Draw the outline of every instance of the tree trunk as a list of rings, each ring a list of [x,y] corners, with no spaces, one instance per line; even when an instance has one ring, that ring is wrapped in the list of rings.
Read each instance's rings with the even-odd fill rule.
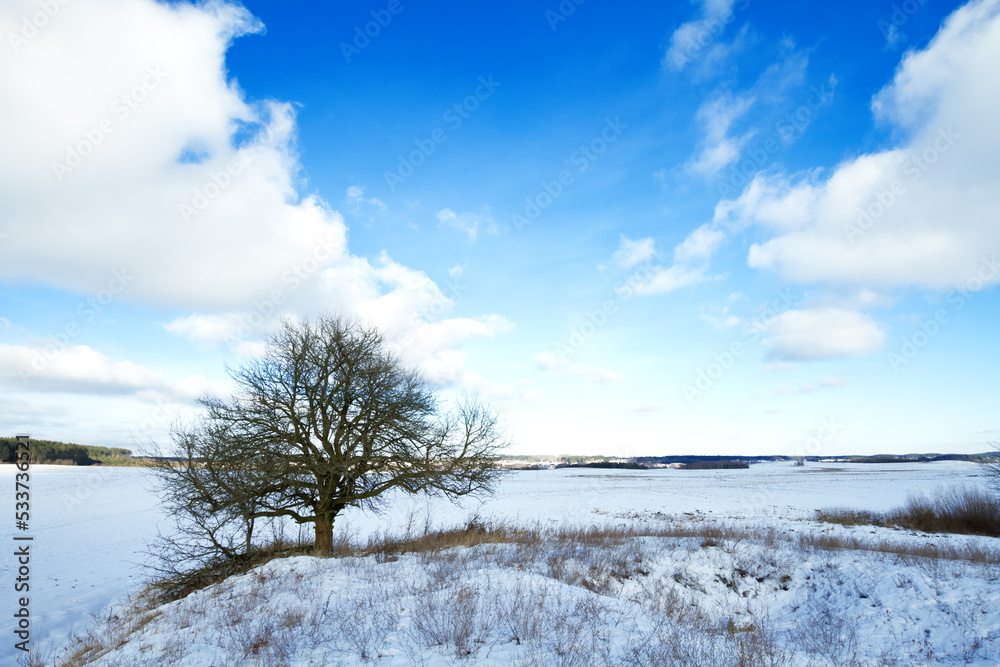
[[[320,556],[331,556],[333,549],[333,539],[332,535],[333,525],[333,521],[330,517],[324,516],[315,516],[315,543],[313,555]]]

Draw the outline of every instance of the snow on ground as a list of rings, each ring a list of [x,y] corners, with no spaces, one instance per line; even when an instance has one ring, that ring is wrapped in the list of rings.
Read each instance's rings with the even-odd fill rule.
[[[397,561],[377,564],[374,558],[318,561],[307,557],[273,562],[259,571],[175,603],[127,644],[134,665],[145,655],[163,662],[163,651],[187,652],[180,664],[218,665],[218,637],[209,628],[225,614],[204,603],[205,598],[237,600],[249,620],[266,605],[268,616],[302,613],[303,628],[327,600],[359,600],[374,577],[392,605],[369,599],[366,609],[398,623],[373,651],[387,655],[384,664],[447,664],[444,650],[407,653],[421,631],[412,623],[429,594],[453,603],[462,589],[492,614],[512,589],[541,591],[570,618],[603,620],[577,632],[601,639],[587,650],[623,657],[656,643],[654,635],[664,633],[660,608],[671,594],[696,601],[708,623],[734,622],[737,631],[720,635],[725,648],[742,636],[740,618],[767,619],[785,639],[806,620],[817,631],[795,640],[803,645],[822,632],[905,653],[898,664],[970,656],[971,664],[999,664],[997,567],[931,559],[904,559],[886,554],[805,550],[783,539],[770,546],[746,542],[702,547],[703,539],[642,538],[642,570],[596,594],[569,570],[551,571],[565,559],[568,568],[583,567],[568,552],[512,567],[492,551],[507,553],[514,545],[482,545],[465,551],[455,577],[431,574],[435,564],[418,555],[404,555]],[[982,484],[976,465],[959,462],[923,464],[758,464],[747,470],[699,471],[669,470],[639,471],[568,469],[514,473],[503,482],[493,500],[452,503],[398,496],[379,518],[355,512],[338,520],[338,529],[363,537],[379,529],[401,531],[408,522],[421,525],[428,514],[436,526],[458,524],[472,514],[545,527],[632,522],[656,524],[671,514],[684,521],[722,521],[774,526],[780,533],[808,530],[870,536],[872,529],[819,526],[808,521],[816,509],[838,506],[883,510],[901,503],[910,495],[960,483]],[[168,526],[148,485],[148,472],[136,469],[32,467],[32,600],[34,640],[63,638],[107,605],[142,586],[143,543]],[[472,658],[483,664],[532,664],[560,652],[548,643],[512,643],[495,627]],[[351,664],[359,659],[347,645],[323,657],[328,646],[289,664]],[[873,534],[879,539],[995,544],[995,539],[913,535],[880,529]],[[697,647],[715,634],[700,632],[683,644]],[[12,489],[14,467],[1,466],[0,477]],[[168,631],[177,616],[191,621],[183,631]],[[6,641],[0,655],[5,664],[14,651]],[[253,592],[273,581],[274,595]],[[3,559],[3,576],[10,576],[11,558]],[[248,633],[253,624],[236,624]]]

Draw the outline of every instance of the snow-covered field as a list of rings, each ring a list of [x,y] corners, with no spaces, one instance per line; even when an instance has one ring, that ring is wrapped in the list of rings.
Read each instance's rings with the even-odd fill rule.
[[[375,531],[401,531],[407,523],[422,525],[426,515],[438,526],[457,525],[473,515],[542,528],[625,524],[659,530],[724,526],[736,532],[726,539],[652,536],[580,547],[555,538],[530,554],[517,545],[484,545],[435,556],[408,554],[386,563],[372,557],[322,561],[304,557],[273,562],[249,574],[192,595],[161,610],[118,651],[98,664],[315,664],[355,664],[363,651],[387,665],[450,664],[463,652],[466,664],[739,664],[733,656],[753,650],[788,659],[791,664],[863,664],[1000,664],[1000,566],[966,561],[919,558],[867,551],[803,548],[800,536],[822,534],[904,545],[948,544],[1000,548],[997,540],[818,524],[811,520],[816,509],[838,506],[880,510],[901,504],[907,496],[961,483],[984,484],[975,464],[944,462],[929,464],[758,464],[747,470],[699,471],[556,470],[513,473],[492,499],[455,504],[398,496],[379,518],[355,512],[338,519],[337,529],[362,539]],[[159,511],[144,470],[37,466],[32,469],[32,582],[33,640],[61,641],[107,605],[142,587],[143,544],[170,523]],[[449,623],[460,616],[471,620],[464,640]],[[655,652],[666,645],[691,652],[671,658]],[[384,634],[352,635],[351,627],[385,628]],[[13,489],[13,466],[2,466],[0,476]],[[6,665],[15,651],[6,640],[0,658]],[[10,577],[12,558],[3,559],[4,576]],[[226,662],[224,655],[246,656],[244,661]],[[7,587],[7,608],[13,608],[13,595]]]

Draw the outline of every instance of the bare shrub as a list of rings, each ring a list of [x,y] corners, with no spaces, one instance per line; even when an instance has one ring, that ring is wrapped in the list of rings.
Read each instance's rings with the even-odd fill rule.
[[[679,625],[668,621],[659,625],[655,631],[632,638],[627,645],[622,662],[629,667],[686,667],[690,665],[718,665],[721,654],[719,644],[719,636],[715,633]]]
[[[742,667],[781,667],[790,664],[790,654],[784,649],[781,635],[772,628],[767,618],[760,615],[752,616],[749,623],[741,626],[731,619],[727,624],[725,640],[721,643],[725,657],[724,664]]]
[[[508,637],[518,645],[525,643],[537,643],[547,622],[545,607],[548,590],[546,586],[533,587],[524,585],[520,581],[513,587],[499,591],[494,601],[494,611],[499,624]]]
[[[546,620],[540,642],[533,642],[527,646],[535,664],[554,665],[560,667],[573,667],[589,665],[592,656],[593,638],[587,636],[588,623],[586,618],[580,613],[578,603],[559,594],[551,593],[543,600],[543,607]]]
[[[803,622],[791,632],[797,644],[802,647],[810,654],[823,658],[830,664],[845,667],[859,667],[863,664],[859,655],[859,620],[847,614],[841,614],[828,599],[814,601],[809,607],[804,608]]]
[[[492,630],[494,622],[481,603],[479,591],[475,588],[463,586],[456,589],[430,590],[417,600],[412,621],[418,635],[426,646],[442,646],[447,648],[457,657],[462,658],[475,654],[485,643]]]
[[[363,660],[368,660],[379,656],[379,651],[398,624],[399,615],[395,600],[397,596],[394,590],[384,585],[368,585],[346,596],[338,604],[336,614],[340,631],[347,645]]]

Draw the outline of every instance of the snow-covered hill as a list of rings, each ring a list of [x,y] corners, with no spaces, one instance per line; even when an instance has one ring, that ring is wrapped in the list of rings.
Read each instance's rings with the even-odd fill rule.
[[[89,650],[97,665],[347,665],[372,661],[387,665],[488,664],[618,665],[700,665],[999,664],[1000,660],[1000,569],[997,539],[915,534],[890,529],[819,524],[812,520],[815,509],[836,506],[883,509],[902,503],[907,495],[962,482],[979,483],[976,466],[962,463],[879,466],[764,464],[734,471],[543,471],[514,474],[491,502],[459,506],[399,497],[385,517],[349,516],[338,528],[361,542],[378,531],[421,528],[428,512],[433,525],[455,525],[474,512],[486,523],[506,524],[509,534],[533,536],[430,552],[329,559],[299,557],[277,560],[167,605],[129,611],[121,604],[71,648]],[[38,545],[72,541],[74,530],[88,531],[93,544],[104,529],[127,539],[129,523],[113,524],[115,506],[126,520],[146,511],[145,534],[156,509],[146,508],[141,471],[120,471],[116,505],[93,507],[104,519],[39,527]],[[49,559],[50,578],[87,585],[79,554],[64,550],[62,560]],[[110,597],[140,584],[140,578],[93,586]],[[78,480],[92,471],[51,472],[48,482]],[[123,558],[123,550],[103,553],[108,562]],[[40,596],[36,611],[57,603]],[[948,558],[914,555],[935,550]],[[80,630],[84,618],[67,611]]]

